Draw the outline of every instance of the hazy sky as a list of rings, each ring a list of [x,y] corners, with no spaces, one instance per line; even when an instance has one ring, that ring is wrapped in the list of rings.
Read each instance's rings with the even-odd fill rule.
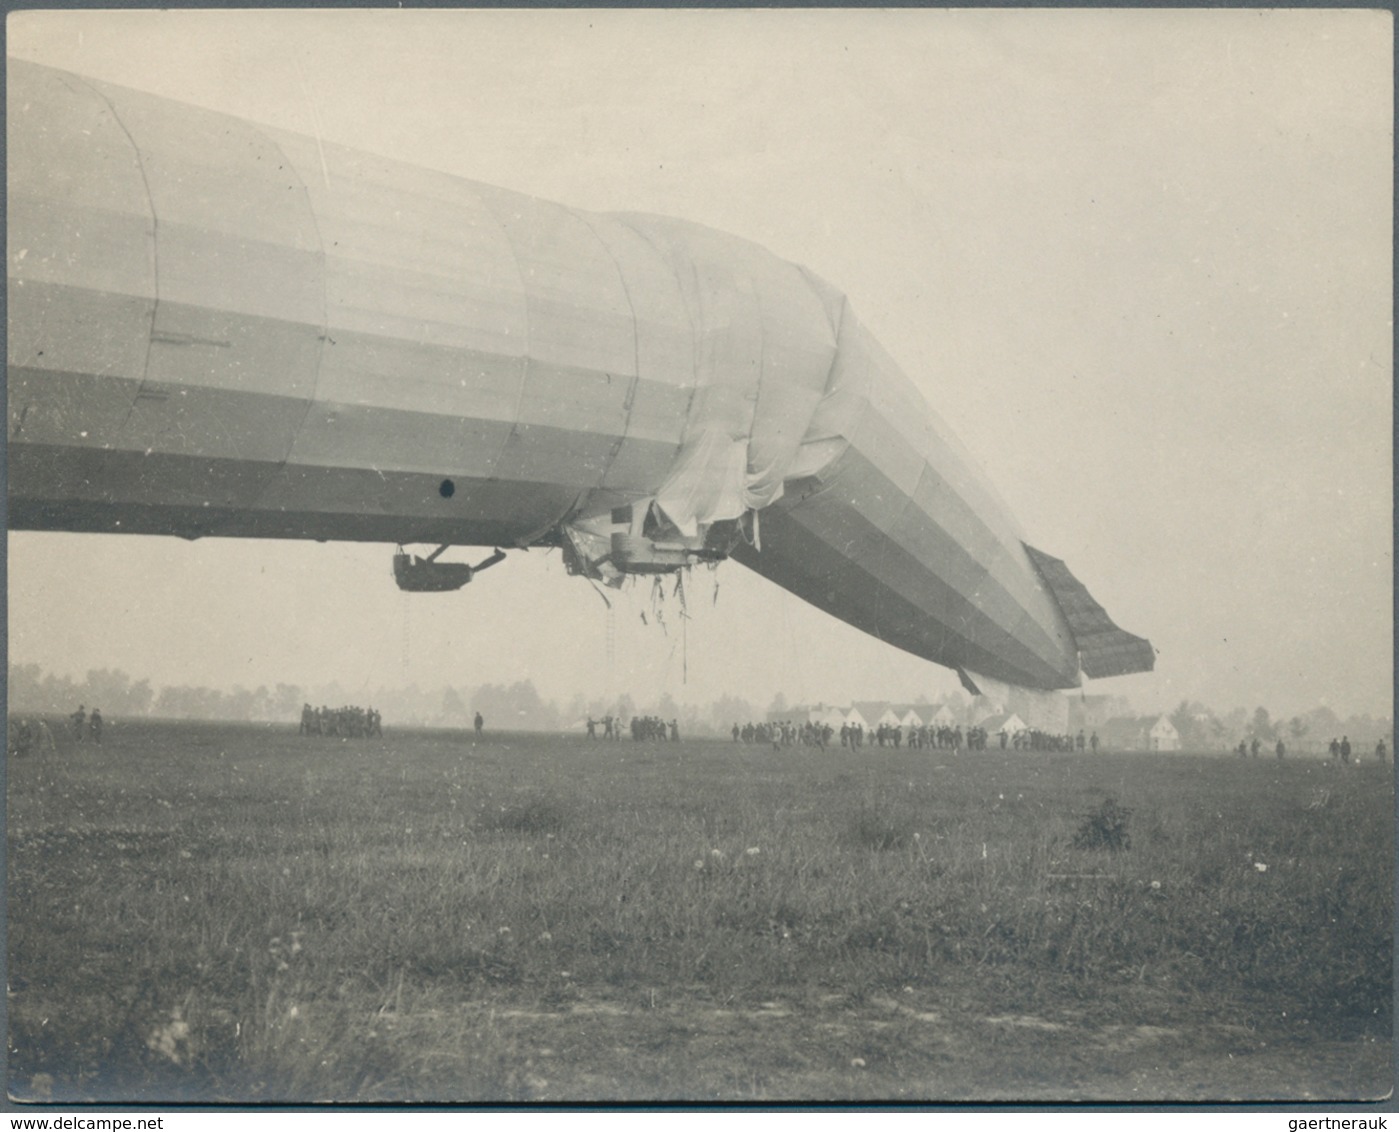
[[[1315,706],[1390,714],[1393,684],[1391,375],[1392,25],[1387,11],[684,11],[30,12],[8,17],[9,53],[584,208],[674,214],[751,238],[833,282],[976,457],[1035,545],[1064,559],[1122,626],[1150,638],[1159,651],[1157,672],[1087,684],[1152,711],[1188,698],[1290,714]],[[517,553],[456,595],[400,595],[389,576],[391,547],[16,533],[9,536],[10,658],[73,674],[112,665],[160,683],[474,684],[532,678],[546,697],[625,691],[703,701],[723,693],[833,701],[939,695],[956,677],[845,627],[731,563],[693,578],[686,632],[654,626],[649,583],[614,600],[615,643],[609,658],[605,606],[584,580],[566,577],[556,552]]]

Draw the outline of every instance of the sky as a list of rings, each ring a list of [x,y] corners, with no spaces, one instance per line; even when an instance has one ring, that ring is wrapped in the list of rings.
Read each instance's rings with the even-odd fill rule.
[[[1139,711],[1168,710],[1183,699],[1292,716],[1324,703],[1341,714],[1392,715],[1392,16],[1384,11],[904,10],[885,11],[71,11],[10,14],[8,53],[581,208],[676,215],[749,238],[832,282],[974,456],[1034,545],[1064,560],[1118,623],[1158,648],[1155,672],[1086,683],[1086,692],[1125,695]],[[659,626],[649,583],[604,603],[584,580],[566,577],[557,552],[516,553],[456,595],[401,595],[390,580],[391,546],[9,533],[9,659],[72,675],[107,666],[163,684],[470,685],[531,679],[546,698],[630,694],[641,704],[667,691],[681,704],[737,694],[762,707],[780,690],[791,701],[936,698],[957,686],[954,675],[846,627],[732,563],[693,576],[683,622],[669,582]]]

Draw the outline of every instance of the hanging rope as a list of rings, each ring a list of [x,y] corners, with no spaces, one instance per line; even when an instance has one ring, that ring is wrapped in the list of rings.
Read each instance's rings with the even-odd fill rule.
[[[661,578],[658,574],[653,579],[652,595],[651,600],[652,616],[656,623],[661,626],[662,630],[668,637],[668,631],[665,621],[664,608],[665,594]]]
[[[590,576],[584,575],[602,600],[609,611],[612,611],[612,604],[603,591]]]
[[[674,593],[678,596],[680,603],[680,609],[682,636],[682,684],[688,684],[688,608],[684,584],[684,580],[687,570],[683,570],[677,573],[676,582]]]

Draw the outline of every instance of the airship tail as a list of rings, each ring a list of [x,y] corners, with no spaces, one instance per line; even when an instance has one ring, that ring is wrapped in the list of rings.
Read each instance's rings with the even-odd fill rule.
[[[1119,628],[1081,582],[1071,573],[1063,561],[1026,544],[1025,549],[1032,563],[1055,599],[1074,639],[1083,672],[1091,678],[1098,678],[1151,671],[1154,666],[1155,651],[1149,641]]]
[[[1154,666],[1155,650],[1149,641],[1119,628],[1062,561],[1023,543],[1026,554],[1067,625],[1082,673],[1094,678],[1150,671]],[[1068,730],[1068,699],[1059,691],[1041,689],[999,679],[965,666],[956,668],[960,682],[969,693],[980,696],[1004,711],[1013,711],[1026,727],[1057,734]]]

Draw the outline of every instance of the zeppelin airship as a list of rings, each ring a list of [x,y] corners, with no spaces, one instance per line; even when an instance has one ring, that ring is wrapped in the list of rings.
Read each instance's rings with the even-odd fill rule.
[[[377,541],[397,546],[395,576],[406,590],[454,590],[505,555],[499,548],[561,547],[569,572],[608,585],[731,557],[806,601],[894,646],[960,672],[964,682],[1050,690],[1153,667],[1150,642],[1119,629],[1060,560],[1029,546],[995,490],[835,286],[748,241],[682,220],[639,214],[586,212],[14,59],[8,63],[8,497],[11,528],[185,536]],[[496,548],[476,566],[438,558],[450,546]],[[439,547],[423,557],[402,551],[412,543]]]

